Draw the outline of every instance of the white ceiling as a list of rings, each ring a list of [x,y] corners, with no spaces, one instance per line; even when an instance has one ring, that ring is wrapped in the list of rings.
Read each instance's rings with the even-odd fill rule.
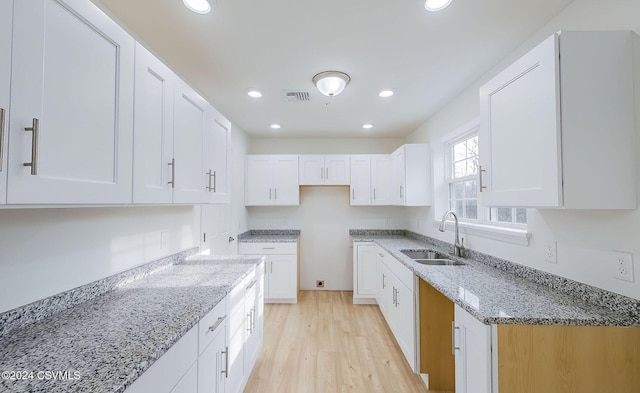
[[[408,134],[568,5],[572,0],[456,0],[444,11],[434,13],[424,10],[424,0],[213,0],[213,12],[200,16],[187,10],[181,0],[94,0],[114,16],[233,122],[252,136],[323,137],[400,137]],[[341,95],[331,98],[322,96],[312,84],[311,77],[324,70],[338,70],[348,73],[353,79]],[[282,90],[308,91],[311,96],[310,102],[294,103],[284,101]],[[249,88],[257,88],[265,95],[260,99],[250,99],[246,93]],[[396,94],[388,99],[378,98],[378,91],[390,87]],[[268,127],[274,121],[283,127],[276,132]],[[363,123],[374,123],[374,129],[362,130]]]

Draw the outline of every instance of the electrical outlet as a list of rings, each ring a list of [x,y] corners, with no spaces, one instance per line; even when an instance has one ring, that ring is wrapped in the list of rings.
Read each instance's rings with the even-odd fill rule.
[[[633,257],[631,253],[614,251],[613,256],[615,263],[615,271],[614,278],[625,281],[634,282]]]
[[[549,263],[552,263],[557,264],[557,242],[555,241],[548,241],[544,243],[544,260]]]
[[[324,288],[324,280],[317,280],[316,283],[316,287],[319,288]]]

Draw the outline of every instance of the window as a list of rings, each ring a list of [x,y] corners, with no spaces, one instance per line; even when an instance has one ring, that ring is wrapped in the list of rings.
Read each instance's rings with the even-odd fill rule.
[[[479,157],[477,126],[468,133],[454,140],[448,144],[448,157],[447,172],[449,208],[455,211],[459,219],[471,222],[486,223],[501,225],[521,226],[527,224],[527,213],[525,208],[508,208],[504,207],[492,208],[483,207],[478,194],[478,183]]]

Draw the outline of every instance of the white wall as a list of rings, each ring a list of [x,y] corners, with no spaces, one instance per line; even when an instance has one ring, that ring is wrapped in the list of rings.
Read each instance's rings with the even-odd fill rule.
[[[349,188],[345,186],[303,186],[300,191],[301,205],[296,207],[248,207],[249,229],[302,229],[300,248],[300,281],[301,289],[316,289],[315,280],[325,280],[325,290],[353,290],[352,250],[348,233],[348,229],[403,229],[407,225],[402,207],[349,206]],[[400,139],[251,139],[250,154],[361,154],[390,153],[404,142]]]
[[[194,246],[194,223],[193,208],[186,206],[142,207],[31,209],[0,210],[0,313],[125,270],[156,259]],[[161,245],[161,232],[165,232],[164,239]]]
[[[466,235],[465,244],[470,248],[542,270],[567,277],[631,297],[640,299],[640,243],[637,238],[640,231],[640,211],[573,211],[528,209],[528,227],[533,235],[529,248]],[[483,77],[464,91],[407,138],[406,142],[427,142],[434,141],[479,116],[478,88],[493,76],[545,38],[559,30],[602,30],[637,29],[640,25],[640,0],[618,0],[605,2],[589,0],[576,0],[510,55],[501,61]],[[412,208],[409,213],[412,218],[408,229],[451,242],[454,235],[448,232],[443,234],[433,227],[434,213],[433,208]],[[612,250],[632,252],[635,258],[636,284],[613,279],[615,260],[611,254]],[[546,240],[557,240],[557,266],[544,262],[542,246]],[[635,69],[640,80],[640,45],[636,45]],[[640,81],[636,80],[637,118],[640,119]]]

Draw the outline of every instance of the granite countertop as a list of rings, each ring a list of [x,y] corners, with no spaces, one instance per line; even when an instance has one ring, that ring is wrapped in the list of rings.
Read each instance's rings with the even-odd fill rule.
[[[299,239],[301,231],[299,230],[251,230],[238,235],[238,241],[246,243],[258,243],[267,242],[276,243],[295,242]]]
[[[114,290],[0,337],[0,372],[26,372],[22,381],[9,380],[4,373],[0,383],[0,391],[21,392],[122,392],[201,319],[219,303],[231,289],[241,281],[263,259],[250,256],[196,257],[169,266]],[[37,372],[67,372],[68,380],[39,379]]]
[[[374,242],[387,251],[414,273],[485,324],[514,324],[616,326],[640,326],[640,319],[622,311],[613,304],[608,307],[588,302],[577,296],[567,293],[475,260],[455,257],[450,258],[466,263],[462,266],[431,266],[419,264],[399,251],[405,249],[430,249],[451,255],[452,249],[439,244],[416,239],[395,233],[383,234],[352,233],[353,242]]]

